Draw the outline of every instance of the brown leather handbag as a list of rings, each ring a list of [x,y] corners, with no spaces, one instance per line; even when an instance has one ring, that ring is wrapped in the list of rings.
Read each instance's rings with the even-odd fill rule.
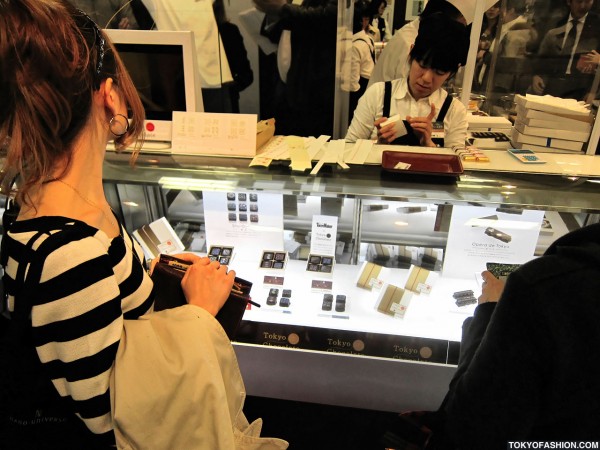
[[[154,283],[153,291],[154,299],[154,310],[158,311],[187,304],[181,285],[181,281],[190,262],[168,255],[161,254],[159,260],[155,265],[151,277]],[[230,339],[233,340],[240,325],[244,312],[251,301],[250,294],[252,283],[237,277],[236,276],[230,295],[216,317]]]

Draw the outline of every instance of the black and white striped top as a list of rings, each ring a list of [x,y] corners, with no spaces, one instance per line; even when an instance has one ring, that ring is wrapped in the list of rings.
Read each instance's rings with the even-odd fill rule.
[[[105,442],[115,440],[111,422],[109,380],[123,328],[123,321],[137,318],[152,310],[152,282],[140,262],[143,255],[140,248],[122,228],[122,235],[111,239],[104,232],[79,221],[62,217],[42,217],[13,223],[4,238],[5,285],[8,293],[8,307],[12,314],[18,308],[31,308],[32,341],[45,373],[49,374],[53,384],[59,394],[92,432]],[[43,264],[39,283],[31,283],[32,287],[28,294],[21,293],[25,277],[36,272],[29,263],[41,259]],[[39,246],[52,235],[49,248]],[[136,248],[137,256],[131,251]]]

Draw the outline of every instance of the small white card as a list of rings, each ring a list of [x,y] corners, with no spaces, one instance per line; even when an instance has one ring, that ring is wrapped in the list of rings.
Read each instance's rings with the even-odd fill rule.
[[[338,218],[334,216],[315,215],[313,218],[311,238],[310,253],[320,255],[335,255]]]
[[[411,164],[402,162],[398,162],[394,167],[394,169],[401,170],[408,170],[411,166]]]
[[[380,289],[383,287],[384,283],[381,279],[371,278],[368,283],[368,285],[372,288]]]
[[[432,289],[432,287],[430,284],[422,283],[418,283],[416,289],[417,292],[425,294],[430,294]]]

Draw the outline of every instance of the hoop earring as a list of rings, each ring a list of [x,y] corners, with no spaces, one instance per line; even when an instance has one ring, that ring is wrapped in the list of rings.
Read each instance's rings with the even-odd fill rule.
[[[118,138],[125,136],[129,130],[129,122],[127,117],[121,114],[116,114],[109,120],[109,129],[112,134]]]

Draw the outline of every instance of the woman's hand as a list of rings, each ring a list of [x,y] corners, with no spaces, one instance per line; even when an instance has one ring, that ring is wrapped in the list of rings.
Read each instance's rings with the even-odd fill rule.
[[[498,302],[502,294],[504,287],[505,283],[497,278],[490,272],[486,270],[481,273],[482,277],[484,281],[482,285],[482,293],[478,299],[478,304],[489,302]]]
[[[433,129],[432,121],[436,113],[436,109],[434,103],[429,106],[431,107],[429,115],[425,117],[413,117],[407,116],[406,119],[413,129],[415,133],[419,139],[421,146],[436,147],[431,138]]]
[[[581,56],[577,62],[576,67],[580,72],[585,73],[593,73],[597,68],[600,63],[600,54],[596,50],[592,50],[592,51]]]
[[[592,50],[592,51],[582,56],[582,57],[585,61],[593,64],[598,65],[600,64],[600,54],[596,50]]]
[[[148,272],[150,276],[152,275],[154,268],[159,261],[160,260],[160,256],[155,258],[154,258],[150,261],[150,265],[149,270]]]
[[[543,78],[537,75],[534,75],[532,79],[532,89],[533,93],[538,95],[542,95],[546,87]]]
[[[235,273],[233,270],[229,271],[226,265],[222,265],[217,261],[212,261],[206,257],[201,257],[190,254],[182,254],[176,256],[192,263],[187,269],[181,283],[183,291],[188,303],[201,307],[214,316],[217,314],[229,296],[235,277]]]
[[[398,136],[398,131],[396,127],[397,121],[382,127],[381,124],[385,122],[389,118],[385,117],[381,117],[374,122],[374,126],[377,128],[378,143],[383,144],[389,144],[393,142]]]

